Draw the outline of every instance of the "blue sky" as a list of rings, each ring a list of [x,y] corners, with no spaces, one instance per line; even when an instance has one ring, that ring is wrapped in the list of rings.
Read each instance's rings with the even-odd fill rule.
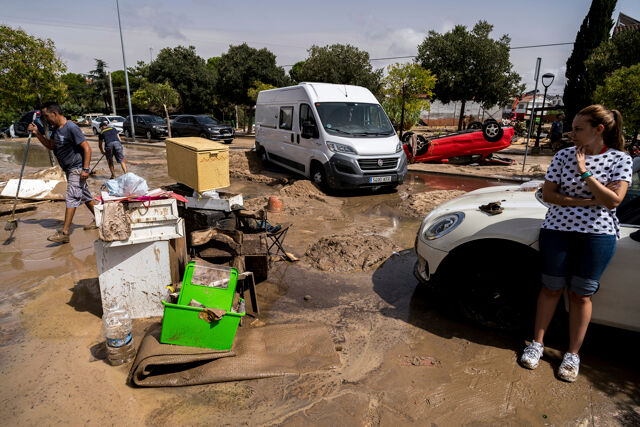
[[[509,33],[513,46],[572,42],[590,5],[590,0],[520,1],[487,0],[483,2],[462,0],[449,2],[439,1],[338,1],[330,0],[310,2],[273,0],[268,2],[250,0],[241,2],[193,0],[179,1],[119,0],[128,66],[134,65],[139,59],[146,62],[162,48],[194,44],[199,55],[206,58],[219,55],[227,50],[229,45],[245,42],[256,48],[266,47],[276,55],[278,64],[285,66],[306,58],[308,48],[314,44],[349,43],[369,52],[372,58],[413,55],[429,30],[444,32],[459,24],[471,27],[482,18],[494,26],[493,38]],[[95,58],[105,59],[112,70],[123,69],[115,0],[100,2],[80,2],[65,0],[29,2],[29,9],[24,2],[1,0],[0,23],[24,29],[27,33],[54,40],[59,55],[67,64],[69,71],[85,73],[93,68]],[[549,90],[553,94],[562,92],[564,85],[564,66],[573,46],[512,50],[512,62],[528,88],[533,89],[533,70],[537,56],[543,57],[542,71],[556,74],[556,80]],[[620,11],[640,20],[640,0],[618,0],[614,21]],[[394,61],[372,61],[374,68],[382,68]]]

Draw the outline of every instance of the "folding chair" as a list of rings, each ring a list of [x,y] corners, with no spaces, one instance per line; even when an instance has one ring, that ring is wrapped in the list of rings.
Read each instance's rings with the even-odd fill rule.
[[[288,231],[291,225],[281,228],[277,231],[271,233],[267,231],[266,235],[270,242],[268,246],[268,254],[276,256],[280,254],[281,255],[286,258],[289,258],[283,246]],[[275,252],[271,252],[274,247],[275,245]]]

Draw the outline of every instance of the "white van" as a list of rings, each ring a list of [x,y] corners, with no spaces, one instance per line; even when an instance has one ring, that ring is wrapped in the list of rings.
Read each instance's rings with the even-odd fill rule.
[[[356,86],[321,83],[300,83],[300,85],[263,91],[258,94],[256,109],[256,149],[263,160],[272,162],[309,178],[321,186],[332,188],[353,188],[371,186],[384,186],[395,187],[404,182],[407,174],[407,160],[401,144],[387,116],[375,97],[368,89]]]

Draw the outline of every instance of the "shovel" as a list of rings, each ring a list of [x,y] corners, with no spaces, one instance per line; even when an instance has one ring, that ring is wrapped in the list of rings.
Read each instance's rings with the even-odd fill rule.
[[[29,150],[32,133],[33,132],[29,132],[27,143],[23,160],[20,175],[13,206],[12,211],[11,217],[5,226],[5,231],[14,231],[17,227],[17,222],[15,219],[15,212],[19,193],[27,158]],[[35,111],[31,122],[35,122],[38,112]]]
[[[89,175],[95,175],[94,169],[95,169],[105,155],[106,154],[102,154],[102,155],[98,161],[93,167],[90,172]]]

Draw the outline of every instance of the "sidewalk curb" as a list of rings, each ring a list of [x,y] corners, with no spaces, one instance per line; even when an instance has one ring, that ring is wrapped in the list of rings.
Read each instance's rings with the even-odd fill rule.
[[[474,178],[501,181],[522,183],[538,179],[534,177],[500,176],[502,175],[488,175],[468,174],[449,172],[425,170],[410,167],[409,165],[408,171],[415,172],[419,172],[427,174],[441,175],[446,176],[451,176],[469,178]]]

